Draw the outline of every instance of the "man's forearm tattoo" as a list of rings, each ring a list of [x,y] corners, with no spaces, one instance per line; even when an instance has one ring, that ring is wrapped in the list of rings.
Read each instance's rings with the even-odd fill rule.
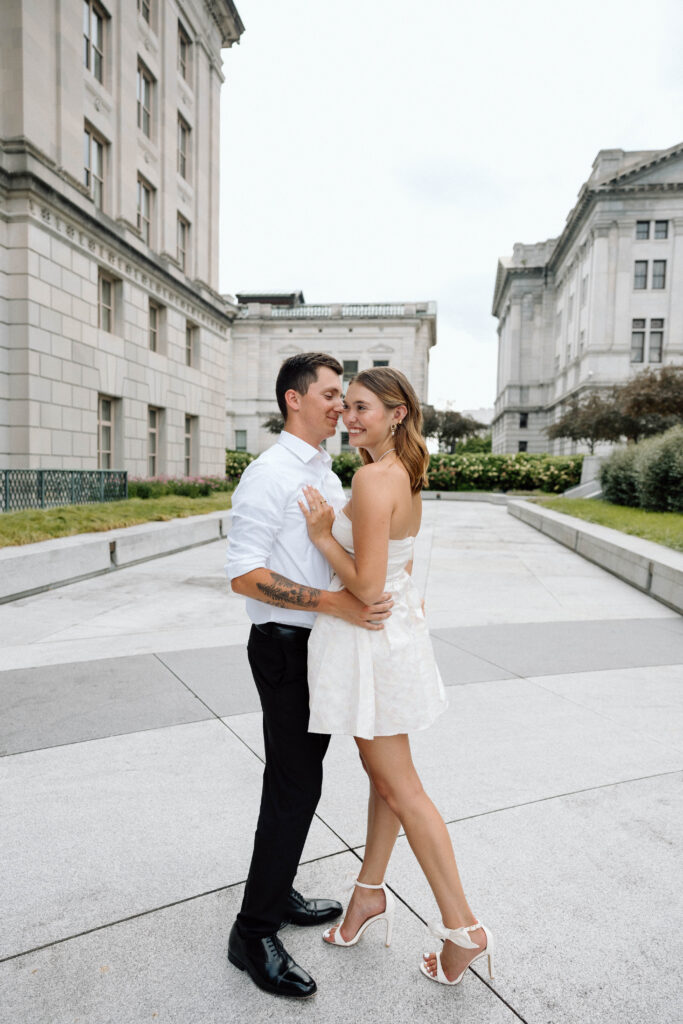
[[[270,603],[278,607],[314,608],[318,605],[321,593],[319,589],[295,583],[279,574],[271,572],[271,582],[267,583],[257,582],[257,589],[263,593]]]

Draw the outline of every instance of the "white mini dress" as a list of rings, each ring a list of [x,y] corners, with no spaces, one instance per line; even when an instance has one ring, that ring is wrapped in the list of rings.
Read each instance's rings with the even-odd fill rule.
[[[370,631],[332,616],[318,615],[308,643],[308,674],[310,697],[310,732],[328,734],[346,734],[366,739],[421,730],[432,724],[448,705],[418,593],[412,578],[404,569],[413,556],[414,538],[389,541],[386,589],[393,597],[392,613],[381,631]],[[333,536],[350,554],[354,553],[351,521],[342,510],[336,516],[332,530]],[[329,590],[341,590],[344,584],[334,575]]]

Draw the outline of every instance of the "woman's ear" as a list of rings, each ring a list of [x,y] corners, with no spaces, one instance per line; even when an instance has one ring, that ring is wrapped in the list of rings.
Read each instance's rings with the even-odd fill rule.
[[[394,415],[394,420],[396,423],[400,423],[407,417],[408,411],[406,405],[400,405],[395,407],[393,411]]]

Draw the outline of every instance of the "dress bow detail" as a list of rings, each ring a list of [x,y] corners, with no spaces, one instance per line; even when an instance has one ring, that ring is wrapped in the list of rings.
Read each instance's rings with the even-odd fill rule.
[[[478,922],[471,926],[450,930],[445,927],[442,922],[433,921],[429,923],[429,929],[432,934],[443,941],[449,940],[460,947],[468,949],[476,949],[480,948],[469,938],[468,932],[481,927]]]

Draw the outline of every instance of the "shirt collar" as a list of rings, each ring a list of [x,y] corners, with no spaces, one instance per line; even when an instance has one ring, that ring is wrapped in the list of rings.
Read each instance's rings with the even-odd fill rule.
[[[321,448],[312,446],[302,439],[283,429],[278,438],[278,443],[282,445],[299,458],[302,462],[307,463],[312,462],[317,456],[324,465],[330,465],[332,461],[331,457],[328,452]]]

